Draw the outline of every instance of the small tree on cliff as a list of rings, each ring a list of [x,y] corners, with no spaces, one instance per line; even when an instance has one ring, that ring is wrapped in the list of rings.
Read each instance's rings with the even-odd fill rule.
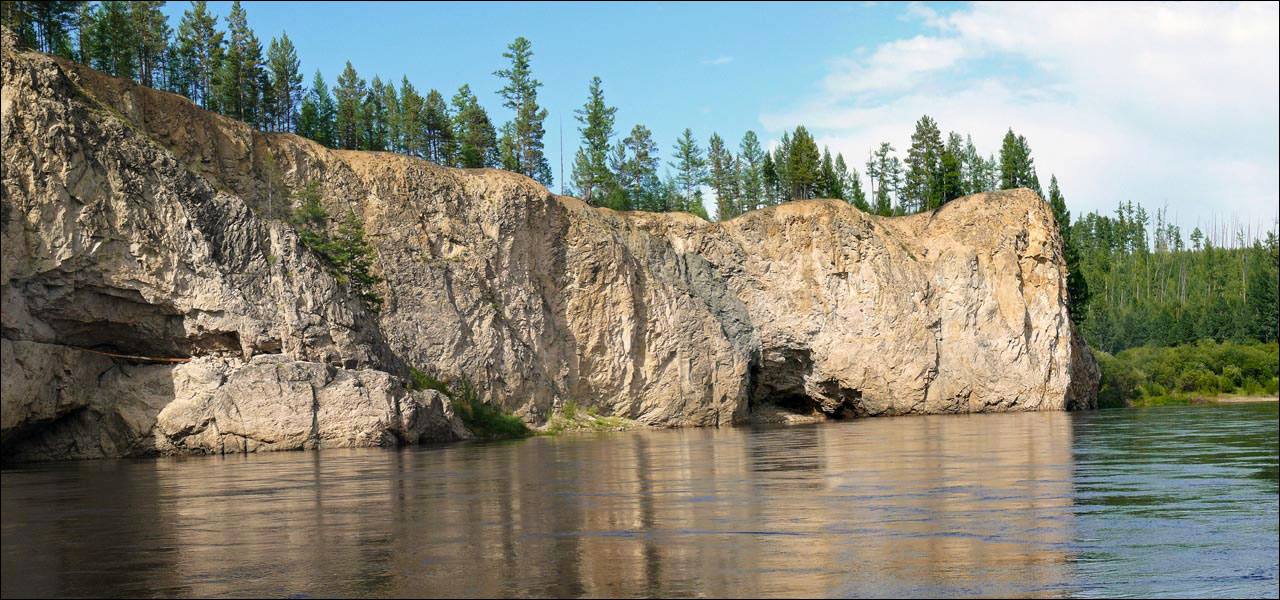
[[[376,286],[382,280],[373,274],[373,249],[366,239],[362,222],[350,211],[338,228],[336,237],[329,232],[329,216],[321,201],[321,195],[318,184],[311,182],[296,197],[299,203],[291,220],[297,229],[301,243],[314,253],[341,284],[348,286],[359,297],[366,308],[373,312],[379,311],[384,300],[376,293]]]

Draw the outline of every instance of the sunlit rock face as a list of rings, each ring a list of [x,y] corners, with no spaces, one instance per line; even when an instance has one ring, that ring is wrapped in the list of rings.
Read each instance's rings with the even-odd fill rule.
[[[0,266],[4,337],[3,440],[4,456],[33,459],[415,443],[464,435],[444,399],[403,389],[410,366],[473,386],[479,396],[537,425],[567,403],[660,426],[726,425],[747,420],[763,407],[820,416],[1071,409],[1093,406],[1098,370],[1068,318],[1061,240],[1048,206],[1027,189],[964,197],[933,213],[880,219],[830,199],[794,202],[713,224],[685,214],[618,213],[552,194],[532,180],[503,171],[450,169],[396,154],[331,150],[294,135],[264,133],[199,108],[180,96],[144,88],[59,59],[15,48],[6,31],[3,52],[3,260]],[[356,215],[374,248],[383,306],[373,313],[301,243],[287,219],[292,194],[316,184],[330,216]],[[85,351],[193,360],[187,363],[141,364]],[[302,426],[323,416],[334,426]]]

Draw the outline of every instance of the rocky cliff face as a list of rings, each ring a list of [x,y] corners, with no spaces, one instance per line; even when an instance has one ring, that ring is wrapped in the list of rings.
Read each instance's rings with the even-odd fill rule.
[[[3,454],[30,459],[412,443],[465,436],[442,396],[405,390],[408,366],[472,383],[481,396],[537,425],[567,402],[661,426],[727,424],[745,421],[761,405],[830,416],[1084,408],[1094,404],[1098,369],[1068,319],[1061,242],[1048,205],[1026,189],[964,197],[934,213],[882,220],[835,201],[795,202],[714,224],[683,214],[618,213],[552,194],[529,179],[501,171],[451,169],[393,154],[330,150],[294,135],[264,133],[198,108],[180,96],[143,88],[58,59],[14,49],[6,32],[3,53],[3,258],[0,281],[3,297]],[[331,215],[356,214],[374,247],[385,305],[373,314],[302,245],[286,219],[291,193],[316,183]],[[192,358],[186,363],[150,365],[90,352]]]

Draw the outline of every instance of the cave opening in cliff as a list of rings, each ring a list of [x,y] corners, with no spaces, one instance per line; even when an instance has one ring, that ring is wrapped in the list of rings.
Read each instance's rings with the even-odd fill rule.
[[[752,369],[753,384],[751,398],[752,409],[768,405],[791,413],[808,416],[821,416],[832,419],[840,419],[854,417],[860,414],[862,394],[860,390],[849,388],[834,380],[813,381],[813,363],[810,349],[771,349],[762,353],[762,359]]]

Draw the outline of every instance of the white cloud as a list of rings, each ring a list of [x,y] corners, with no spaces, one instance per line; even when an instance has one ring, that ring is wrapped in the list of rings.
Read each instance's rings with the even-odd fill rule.
[[[704,59],[702,62],[703,65],[714,66],[718,66],[727,64],[733,61],[733,56],[723,55],[710,59]]]
[[[1267,224],[1276,216],[1280,173],[1280,11],[1275,4],[1090,4],[981,3],[943,15],[919,4],[907,7],[907,16],[920,22],[925,34],[889,42],[832,61],[818,92],[784,111],[760,115],[763,126],[773,132],[802,123],[815,130],[818,139],[860,166],[871,146],[887,140],[903,151],[919,115],[930,114],[944,127],[971,133],[983,154],[998,152],[1000,138],[1009,126],[1029,139],[1043,184],[1056,172],[1074,212],[1097,210],[1109,213],[1120,200],[1140,201],[1153,207],[1167,205],[1185,225],[1214,214]]]

